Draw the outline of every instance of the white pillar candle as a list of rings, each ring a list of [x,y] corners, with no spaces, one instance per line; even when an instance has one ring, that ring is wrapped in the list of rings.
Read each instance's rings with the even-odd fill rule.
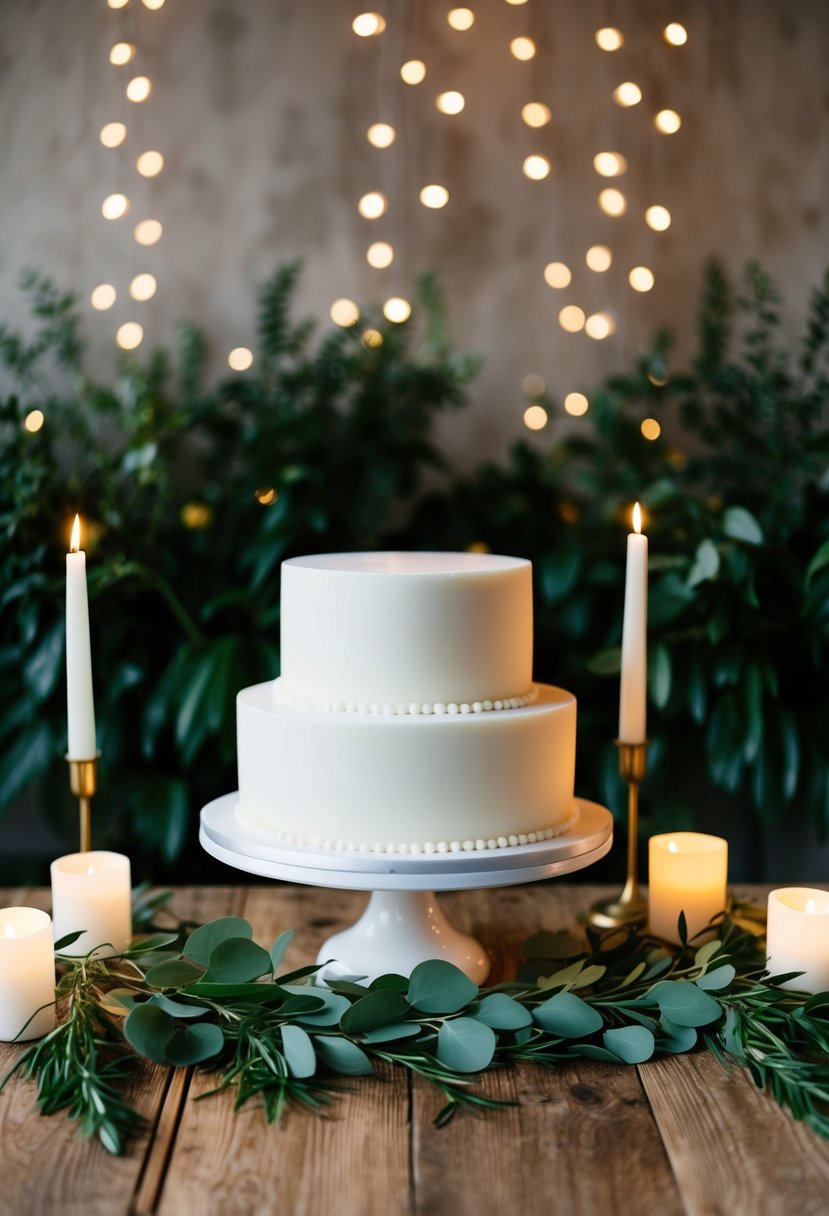
[[[815,993],[829,991],[829,891],[811,888],[790,887],[772,891],[768,898],[767,943],[768,969],[773,976],[795,971],[804,972],[802,976],[786,983],[782,987]]]
[[[80,549],[80,521],[76,514],[72,532],[70,551],[66,556],[66,649],[68,742],[67,757],[72,760],[91,760],[97,755],[91,660],[91,654],[85,552]]]
[[[0,908],[0,1040],[8,1042],[32,1040],[48,1033],[55,1027],[55,968],[51,920],[46,912],[26,907]]]
[[[690,832],[676,832],[651,837],[649,843],[649,928],[653,934],[668,941],[679,943],[678,924],[679,912],[684,912],[689,940],[706,927],[713,916],[725,909],[727,893],[727,840],[715,836]]]
[[[82,929],[82,936],[60,952],[74,956],[82,956],[94,949],[96,957],[106,957],[121,953],[132,940],[130,863],[126,856],[114,852],[95,851],[71,854],[58,859],[51,864],[54,932],[54,941]]]
[[[621,665],[619,725],[618,737],[621,742],[635,744],[646,741],[647,628],[647,583],[648,539],[641,532],[641,508],[636,502],[633,513],[634,532],[627,536],[627,551]]]

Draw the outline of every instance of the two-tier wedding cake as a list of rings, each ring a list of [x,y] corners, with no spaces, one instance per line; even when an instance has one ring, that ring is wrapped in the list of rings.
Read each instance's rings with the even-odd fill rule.
[[[288,560],[282,565],[281,678],[242,690],[237,700],[239,819],[284,840],[327,849],[416,854],[494,849],[539,842],[565,831],[574,820],[576,699],[567,691],[532,682],[532,565],[524,559],[476,553],[382,552],[316,555]]]

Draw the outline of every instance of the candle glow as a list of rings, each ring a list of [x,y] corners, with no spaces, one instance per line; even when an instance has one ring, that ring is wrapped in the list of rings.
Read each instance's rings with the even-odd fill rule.
[[[642,533],[642,512],[638,501],[633,508],[633,532],[628,535],[627,548],[621,667],[619,729],[619,740],[626,743],[644,743],[646,738],[647,632],[647,578],[648,540]]]
[[[80,938],[62,951],[67,955],[82,956],[94,949],[94,957],[108,957],[122,952],[130,942],[132,933],[130,864],[128,857],[112,852],[80,853],[60,857],[51,864],[54,929],[55,940],[82,929]]]
[[[651,933],[668,941],[679,942],[678,921],[680,912],[684,912],[689,940],[706,928],[712,917],[723,911],[726,905],[727,865],[728,842],[718,837],[694,832],[679,832],[650,837],[649,845],[649,925]]]
[[[55,972],[51,920],[44,911],[26,907],[10,907],[0,911],[0,1042],[26,1041],[38,1038],[50,1032],[55,1026]]]
[[[773,976],[797,971],[802,974],[784,983],[781,987],[813,993],[829,990],[829,891],[812,888],[780,888],[769,893],[767,911],[767,968]]]

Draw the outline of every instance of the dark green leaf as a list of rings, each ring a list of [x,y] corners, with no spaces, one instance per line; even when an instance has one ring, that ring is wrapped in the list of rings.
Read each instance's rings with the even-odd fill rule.
[[[137,1052],[156,1063],[163,1064],[168,1063],[167,1048],[176,1030],[175,1021],[168,1014],[153,1004],[142,1004],[134,1007],[129,1013],[124,1024],[124,1033],[127,1040]]]
[[[376,990],[359,999],[344,1012],[339,1023],[342,1030],[349,1034],[361,1034],[391,1024],[402,1021],[412,1010],[402,994],[387,990]]]
[[[416,1036],[421,1032],[421,1025],[410,1022],[406,1022],[379,1027],[366,1033],[363,1040],[367,1044],[379,1044]]]
[[[178,933],[159,933],[133,942],[123,953],[126,957],[130,957],[162,949],[178,940]]]
[[[533,1012],[533,1018],[541,1027],[551,1033],[564,1038],[579,1038],[586,1037],[601,1029],[604,1023],[601,1014],[579,997],[570,992],[558,992],[536,1008]]]
[[[246,937],[224,939],[209,952],[208,969],[204,977],[204,982],[209,983],[239,984],[251,981],[271,972],[271,958],[269,952]]]
[[[659,1049],[670,1054],[681,1054],[692,1049],[696,1044],[698,1036],[697,1030],[692,1027],[680,1026],[663,1015],[660,1019],[660,1033],[658,1043]]]
[[[54,947],[56,953],[59,953],[67,947],[75,942],[82,936],[85,930],[78,930],[62,936],[62,937],[55,942]]]
[[[212,950],[222,942],[232,938],[252,938],[253,934],[252,927],[248,921],[236,916],[227,916],[208,923],[194,930],[188,939],[182,952],[185,956],[206,967]]]
[[[224,1036],[220,1027],[213,1023],[204,1022],[178,1029],[168,1044],[166,1053],[168,1062],[176,1067],[184,1067],[200,1063],[219,1054],[224,1046]]]
[[[497,1043],[496,1035],[490,1027],[473,1018],[459,1017],[444,1022],[439,1029],[437,1043],[437,1058],[445,1066],[456,1072],[465,1073],[477,1072],[487,1068],[493,1057]]]
[[[281,932],[272,945],[270,953],[274,974],[282,962],[285,953],[294,936],[294,930],[290,929]]]
[[[648,995],[657,1001],[661,1013],[677,1025],[689,1027],[701,1027],[716,1021],[722,1014],[722,1007],[711,997],[691,981],[675,981],[665,980],[658,983],[651,988]]]
[[[186,959],[182,958],[162,962],[150,967],[146,973],[146,980],[149,985],[158,988],[183,988],[196,982],[203,976],[204,972],[202,968]]]
[[[202,1004],[186,1002],[172,999],[162,993],[156,993],[150,998],[152,1004],[156,1005],[175,1018],[192,1019],[202,1017],[210,1011],[209,1007]]]
[[[345,997],[327,989],[302,985],[284,984],[283,990],[297,996],[317,996],[322,1002],[321,1008],[301,1017],[302,1024],[317,1027],[337,1026],[342,1016],[350,1007],[350,1001]]]
[[[302,1028],[292,1025],[284,1025],[281,1032],[283,1048],[287,1066],[291,1075],[297,1078],[307,1078],[314,1075],[317,1062],[313,1044],[309,1035]]]
[[[345,1075],[354,1076],[371,1074],[374,1070],[370,1059],[357,1045],[346,1039],[316,1035],[313,1040],[316,1051],[323,1063],[334,1071]]]
[[[443,960],[428,960],[417,965],[412,972],[409,983],[408,994],[409,1003],[421,1012],[433,1014],[448,1014],[457,1012],[472,1001],[478,993],[478,988],[459,968]]]
[[[502,993],[493,993],[483,998],[481,1002],[471,1010],[471,1016],[496,1030],[517,1030],[532,1024],[532,1015],[527,1008],[506,994]]]

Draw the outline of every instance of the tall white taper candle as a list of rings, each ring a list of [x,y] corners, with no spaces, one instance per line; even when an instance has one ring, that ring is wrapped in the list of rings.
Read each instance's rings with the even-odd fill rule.
[[[620,705],[618,738],[621,742],[633,744],[646,741],[647,632],[647,578],[648,544],[647,537],[641,533],[641,511],[638,501],[633,508],[633,533],[628,534],[621,664]]]
[[[91,661],[91,655],[85,553],[80,547],[80,521],[76,514],[72,532],[70,551],[66,556],[66,646],[68,742],[67,758],[74,760],[92,760],[97,755]]]

